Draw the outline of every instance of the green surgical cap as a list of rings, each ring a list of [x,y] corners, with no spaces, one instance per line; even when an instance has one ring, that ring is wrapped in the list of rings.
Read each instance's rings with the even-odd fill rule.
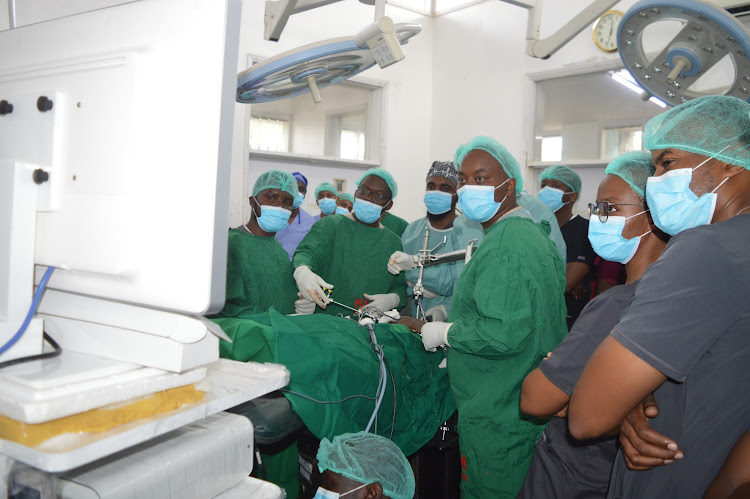
[[[454,163],[458,170],[466,155],[473,150],[482,150],[492,155],[499,163],[509,178],[516,179],[516,194],[519,194],[523,189],[523,179],[521,173],[520,167],[517,161],[504,146],[492,138],[484,136],[476,136],[467,143],[459,146],[454,156]]]
[[[377,176],[384,180],[391,191],[392,196],[391,197],[392,199],[396,197],[398,190],[397,184],[391,174],[385,170],[381,168],[374,168],[367,170],[357,182],[356,185],[359,186],[362,181],[368,176],[373,175]]]
[[[325,182],[321,184],[315,189],[315,198],[317,199],[320,193],[323,192],[330,192],[337,196],[339,194],[337,189],[333,184],[326,182]]]
[[[298,189],[297,180],[291,175],[293,174],[280,170],[270,170],[260,175],[253,186],[252,195],[256,196],[262,191],[268,189],[278,189],[288,193],[294,198],[296,197],[299,191]]]
[[[558,180],[568,186],[574,192],[579,194],[581,193],[582,183],[579,175],[570,168],[564,165],[556,165],[546,168],[540,175],[539,180],[550,179]]]
[[[645,191],[648,177],[653,176],[655,172],[655,168],[652,164],[650,154],[642,151],[634,151],[622,154],[613,159],[606,168],[605,173],[615,175],[626,181],[637,195],[645,200]]]
[[[400,449],[387,438],[364,432],[348,433],[337,436],[331,441],[325,438],[321,440],[317,456],[319,472],[327,470],[340,474],[352,480],[368,485],[377,482],[383,487],[383,494],[394,499],[412,499],[415,493],[415,480],[411,466]]]
[[[643,139],[645,148],[651,151],[669,148],[683,150],[718,159],[720,161],[750,169],[750,104],[738,98],[729,96],[704,96],[683,103],[649,120],[645,128]]]
[[[354,203],[354,198],[352,194],[348,193],[340,193],[338,197],[343,200],[345,200]]]

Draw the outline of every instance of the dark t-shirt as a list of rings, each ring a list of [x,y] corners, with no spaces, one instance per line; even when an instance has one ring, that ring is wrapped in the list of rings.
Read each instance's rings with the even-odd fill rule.
[[[611,334],[623,346],[669,378],[655,393],[660,414],[650,422],[655,430],[675,440],[685,455],[684,459],[645,472],[629,471],[620,452],[615,462],[609,497],[640,498],[680,498],[701,497],[717,473],[734,443],[747,428],[750,417],[750,393],[747,388],[750,377],[750,215],[742,215],[723,222],[684,231],[671,239],[659,260],[646,271],[628,308]]]
[[[612,466],[617,450],[616,437],[609,437],[588,441],[578,441],[569,433],[567,419],[552,418],[536,446],[534,459],[518,497],[523,499],[548,498],[573,499],[606,497]],[[614,287],[599,295],[586,306],[570,332],[553,352],[550,358],[541,362],[540,369],[547,379],[570,396],[590,356],[618,322],[634,293],[637,282]]]
[[[566,244],[567,252],[567,256],[566,263],[579,262],[589,265],[589,272],[584,278],[582,282],[584,286],[585,290],[581,298],[575,299],[571,293],[565,293],[567,311],[567,316],[568,328],[571,329],[573,324],[579,316],[583,309],[589,301],[592,293],[593,265],[597,256],[594,251],[588,238],[588,220],[580,216],[575,216],[560,228]]]

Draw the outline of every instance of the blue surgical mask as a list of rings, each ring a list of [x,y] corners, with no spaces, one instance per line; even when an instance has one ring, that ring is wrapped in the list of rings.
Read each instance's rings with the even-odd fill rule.
[[[345,207],[337,206],[335,210],[335,214],[337,214],[344,215],[349,213],[349,212]]]
[[[627,220],[645,213],[649,210],[645,210],[629,217],[615,216],[609,216],[606,222],[601,222],[597,216],[592,216],[589,222],[588,237],[594,251],[604,260],[626,264],[630,261],[635,254],[638,248],[642,237],[651,232],[650,230],[640,236],[629,239],[625,239],[622,235]]]
[[[298,192],[295,199],[293,203],[293,209],[296,209],[300,207],[304,200],[305,196],[305,194]]]
[[[499,202],[494,201],[494,191],[506,183],[511,179],[507,179],[503,183],[495,187],[489,186],[465,185],[457,191],[459,197],[458,206],[462,213],[470,220],[482,223],[487,221],[496,214],[507,197],[507,195]]]
[[[261,216],[256,216],[259,226],[266,232],[274,233],[283,229],[288,225],[291,214],[290,210],[275,206],[267,205],[259,205],[261,210]]]
[[[316,492],[312,499],[336,499],[340,498],[360,489],[365,488],[366,484],[360,486],[347,492],[341,494],[322,488],[324,487],[319,487]]]
[[[562,198],[566,193],[560,189],[554,188],[547,185],[540,190],[537,197],[554,212],[558,211],[563,206],[568,203],[563,202]]]
[[[324,215],[330,215],[334,213],[336,208],[336,200],[331,198],[323,198],[317,201],[321,211]]]
[[[675,169],[657,177],[649,177],[647,181],[646,195],[648,204],[652,211],[652,215],[655,225],[666,233],[673,236],[685,230],[704,225],[710,224],[715,210],[717,199],[716,190],[727,181],[729,177],[726,178],[709,193],[706,193],[699,197],[695,195],[690,188],[693,172],[713,158],[708,158],[693,169],[687,168]]]
[[[427,208],[428,213],[435,215],[444,214],[451,210],[453,201],[453,194],[440,191],[432,190],[426,192],[424,196],[424,202]]]
[[[361,199],[357,198],[354,203],[353,210],[358,220],[366,224],[371,224],[377,221],[382,216],[383,207],[374,203]]]

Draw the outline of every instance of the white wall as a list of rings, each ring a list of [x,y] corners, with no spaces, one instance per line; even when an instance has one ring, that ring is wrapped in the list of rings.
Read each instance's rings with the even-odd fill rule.
[[[432,161],[430,150],[432,86],[432,19],[392,6],[386,6],[386,14],[396,22],[422,23],[423,31],[404,46],[405,60],[386,69],[374,67],[361,75],[387,83],[384,89],[384,109],[386,117],[382,166],[393,174],[403,193],[408,191],[407,186],[423,184],[425,175]],[[238,71],[247,70],[247,53],[269,57],[306,44],[343,36],[351,36],[364,27],[373,22],[374,8],[352,0],[348,0],[291,16],[278,43],[263,40],[263,22],[265,3],[258,0],[243,0],[242,30]],[[275,163],[267,160],[247,162],[247,142],[244,124],[246,106],[237,104],[232,170],[232,193],[230,211],[230,224],[234,225],[245,222],[249,214],[247,200],[248,184],[257,177],[257,173]],[[396,198],[392,212],[409,220],[415,219],[425,211],[420,196],[400,195]],[[312,189],[319,183],[317,179],[329,174],[325,166],[309,166],[303,162],[287,161],[275,165],[281,169],[307,171]],[[365,169],[350,166],[343,169],[336,167],[331,171],[344,174],[346,178],[358,178]],[[353,192],[353,181],[348,191]]]

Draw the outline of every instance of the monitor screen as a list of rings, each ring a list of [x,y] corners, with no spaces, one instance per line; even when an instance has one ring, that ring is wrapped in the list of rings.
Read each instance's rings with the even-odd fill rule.
[[[47,172],[49,178],[36,187],[36,216],[33,247],[37,281],[47,265],[56,267],[47,288],[154,308],[197,315],[222,309],[225,286],[229,178],[241,2],[237,0],[187,2],[180,0],[151,0],[131,3],[0,32],[0,98],[13,106],[13,111],[0,116],[0,160],[2,164],[25,163]]]

